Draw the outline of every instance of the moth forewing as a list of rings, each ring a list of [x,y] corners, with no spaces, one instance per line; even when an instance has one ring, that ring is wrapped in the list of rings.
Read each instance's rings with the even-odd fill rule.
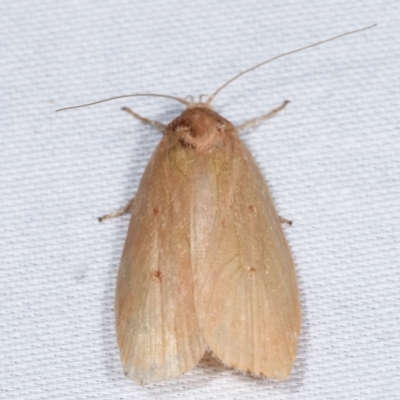
[[[178,376],[194,367],[202,357],[207,347],[200,332],[194,307],[192,278],[188,237],[189,233],[190,195],[188,180],[189,171],[183,173],[182,168],[185,163],[185,153],[171,143],[174,138],[164,136],[149,162],[141,181],[132,208],[132,215],[118,273],[115,306],[116,329],[122,364],[126,375],[130,378],[142,384],[149,383]]]
[[[296,277],[292,257],[283,233],[279,217],[276,212],[264,178],[250,153],[229,122],[208,148],[200,152],[196,159],[193,180],[191,219],[191,256],[193,275],[195,307],[199,320],[200,329],[212,352],[227,366],[257,375],[283,379],[289,374],[295,358],[300,328],[300,309]]]

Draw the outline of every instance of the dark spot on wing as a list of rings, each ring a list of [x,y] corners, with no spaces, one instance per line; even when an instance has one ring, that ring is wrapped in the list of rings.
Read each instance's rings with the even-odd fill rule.
[[[162,281],[163,275],[161,271],[159,270],[152,272],[152,277],[153,281],[160,283]]]

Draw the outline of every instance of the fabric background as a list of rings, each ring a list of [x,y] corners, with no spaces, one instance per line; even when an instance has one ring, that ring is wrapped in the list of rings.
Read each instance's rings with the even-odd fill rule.
[[[74,0],[66,2],[2,0],[0,4],[0,97],[1,101],[0,126],[0,247],[0,398],[53,399],[400,399],[400,240],[400,132],[399,128],[400,8],[398,0],[256,1],[106,1]],[[235,74],[270,57],[375,22],[379,24],[374,29],[281,59],[242,78],[224,90],[213,103],[217,111],[238,125],[290,99],[290,105],[275,118],[242,135],[266,176],[280,214],[294,221],[293,227],[284,227],[295,258],[300,287],[303,317],[300,347],[292,375],[284,382],[254,379],[224,368],[211,358],[180,378],[140,388],[123,376],[115,339],[113,302],[116,273],[129,219],[128,215],[99,225],[97,217],[122,206],[134,194],[145,166],[160,137],[159,133],[119,111],[124,104],[151,118],[168,122],[180,113],[182,105],[169,100],[149,98],[127,99],[56,114],[54,109],[128,93],[148,92],[182,96],[209,93]]]

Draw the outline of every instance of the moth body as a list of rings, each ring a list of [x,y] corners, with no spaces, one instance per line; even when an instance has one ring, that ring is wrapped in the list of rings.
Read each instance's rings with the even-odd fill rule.
[[[291,369],[295,358],[300,328],[300,310],[297,285],[292,257],[265,181],[254,159],[240,138],[234,125],[203,103],[189,105],[183,113],[166,126],[163,136],[146,168],[131,209],[132,214],[118,274],[115,305],[117,338],[125,375],[142,384],[149,383],[178,376],[196,366],[206,351],[210,351],[227,366],[254,375],[285,380]]]

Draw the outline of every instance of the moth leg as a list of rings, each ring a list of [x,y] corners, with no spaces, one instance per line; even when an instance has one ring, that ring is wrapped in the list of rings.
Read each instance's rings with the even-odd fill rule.
[[[129,200],[129,201],[126,205],[119,209],[115,211],[98,218],[99,222],[101,222],[107,219],[118,217],[126,213],[131,211],[131,208],[134,202],[135,197]]]
[[[274,109],[266,114],[260,116],[252,119],[236,127],[238,131],[252,128],[253,127],[257,124],[262,121],[270,118],[274,116],[286,106],[289,102],[290,101],[285,100],[282,104],[282,105]]]
[[[134,117],[145,123],[150,125],[159,130],[162,132],[164,132],[166,125],[163,124],[157,121],[154,121],[141,116],[127,107],[123,107],[122,110],[130,114]]]
[[[280,216],[279,215],[279,219],[281,223],[285,223],[289,225],[292,225],[292,221],[287,219]]]

